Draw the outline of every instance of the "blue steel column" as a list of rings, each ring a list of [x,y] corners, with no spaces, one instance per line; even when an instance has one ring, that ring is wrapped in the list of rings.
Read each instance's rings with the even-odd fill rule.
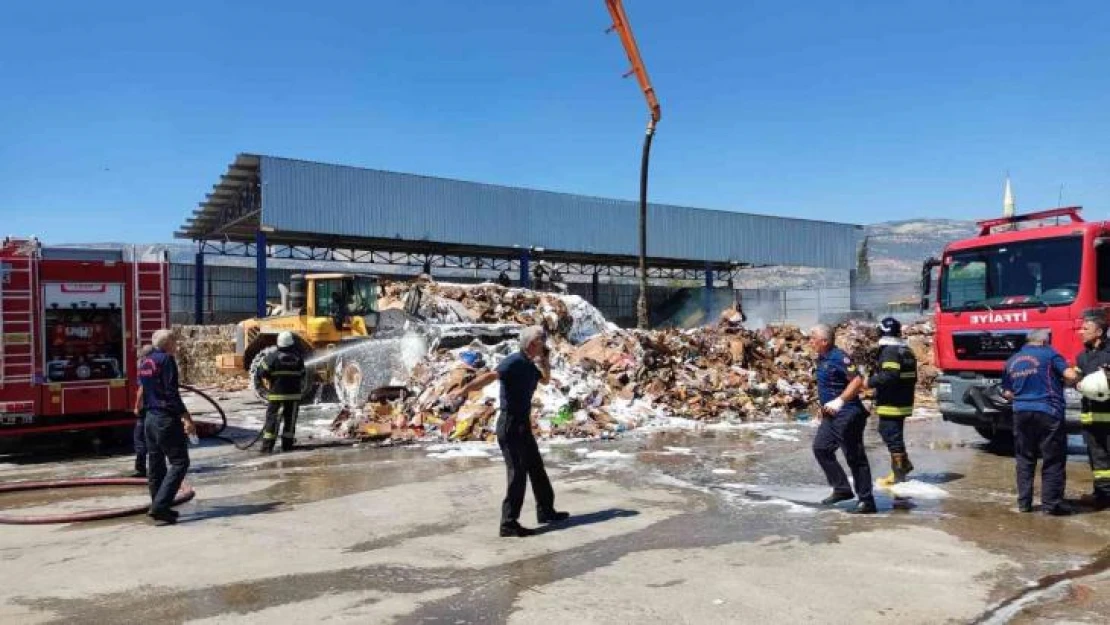
[[[195,285],[194,292],[195,296],[194,307],[194,324],[199,325],[204,325],[203,307],[205,292],[205,274],[204,259],[205,255],[202,250],[197,252],[195,259]]]
[[[266,233],[260,230],[256,232],[256,311],[258,317],[265,317],[266,313],[267,281],[267,266]]]
[[[530,250],[525,249],[521,251],[519,267],[520,274],[519,277],[519,281],[521,288],[531,288],[529,263],[530,259]]]
[[[707,261],[705,269],[705,290],[703,300],[703,306],[705,314],[705,321],[707,325],[712,323],[711,315],[712,291],[714,287],[714,281],[713,270]]]

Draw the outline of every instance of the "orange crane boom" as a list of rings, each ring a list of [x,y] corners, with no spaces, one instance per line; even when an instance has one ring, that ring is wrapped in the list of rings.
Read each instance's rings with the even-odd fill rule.
[[[640,55],[629,21],[623,7],[621,0],[605,0],[607,8],[613,20],[613,24],[607,32],[617,31],[632,67],[624,76],[635,75],[640,87],[644,94],[652,121],[656,124],[661,118],[661,108],[645,66]]]
[[[640,177],[640,198],[638,233],[639,243],[638,265],[639,279],[639,291],[637,303],[638,328],[647,329],[649,322],[647,295],[648,288],[647,267],[647,194],[649,161],[651,146],[657,123],[661,117],[661,108],[641,57],[628,19],[620,0],[606,0],[606,5],[614,23],[606,32],[617,31],[632,67],[624,76],[635,74],[646,100],[650,115],[645,134],[642,155]]]

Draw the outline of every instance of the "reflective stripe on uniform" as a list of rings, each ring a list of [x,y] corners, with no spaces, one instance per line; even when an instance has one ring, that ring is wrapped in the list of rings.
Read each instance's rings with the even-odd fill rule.
[[[270,401],[285,401],[300,400],[302,396],[299,394],[291,394],[287,395],[279,394],[271,394],[266,397]]]
[[[1110,413],[1102,412],[1085,412],[1080,414],[1080,421],[1082,424],[1105,423],[1110,423]]]
[[[292,371],[273,371],[268,374],[275,377],[284,376],[295,376],[299,377],[302,375],[300,372]]]
[[[268,440],[276,439],[276,434],[272,432],[264,432],[263,437],[263,439]]]
[[[269,366],[264,358],[260,363],[259,365],[260,369],[265,370],[269,370]]]
[[[1093,470],[1093,478],[1096,480],[1110,480],[1110,470],[1102,470]]]
[[[901,363],[889,361],[881,363],[881,369],[886,369],[901,370]]]
[[[896,417],[901,417],[910,416],[914,410],[912,406],[905,407],[891,406],[879,406],[876,408],[876,412],[879,416]]]
[[[899,375],[903,379],[916,379],[917,377],[917,373],[915,372],[904,372]]]

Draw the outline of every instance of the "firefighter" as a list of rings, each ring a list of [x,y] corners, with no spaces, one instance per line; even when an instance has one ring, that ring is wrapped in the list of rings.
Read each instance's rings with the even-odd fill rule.
[[[278,349],[267,356],[261,364],[262,376],[268,388],[268,404],[261,451],[266,454],[272,453],[277,436],[279,414],[283,422],[281,430],[282,451],[289,451],[293,448],[295,433],[295,424],[303,389],[306,372],[304,361],[296,349],[294,335],[286,330],[278,335],[277,342]]]
[[[1013,402],[1013,417],[1018,505],[1019,512],[1032,512],[1033,481],[1038,457],[1043,460],[1041,472],[1042,484],[1041,492],[1042,512],[1060,517],[1071,513],[1063,501],[1066,483],[1066,458],[1067,454],[1063,384],[1066,362],[1058,352],[1047,344],[1049,335],[1047,330],[1037,329],[1028,333],[1025,345],[1006,362],[1001,383],[1004,396]]]
[[[570,514],[554,509],[554,492],[533,434],[530,414],[533,395],[538,384],[547,384],[550,380],[549,352],[545,343],[545,331],[539,327],[533,326],[523,329],[520,336],[520,350],[502,360],[495,371],[483,373],[451,395],[450,400],[456,407],[471,393],[479,390],[496,380],[501,381],[500,412],[496,427],[498,441],[507,469],[507,492],[502,504],[501,520],[499,533],[501,537],[526,537],[534,534],[535,530],[521,526],[518,520],[524,499],[527,482],[531,481],[533,494],[536,501],[537,520],[540,524],[565,521]]]
[[[1092,469],[1094,485],[1093,492],[1082,500],[1100,510],[1110,507],[1110,401],[1100,401],[1084,396],[1081,401],[1081,426],[1088,453],[1089,463]],[[1093,309],[1084,313],[1082,324],[1078,331],[1085,348],[1076,357],[1076,367],[1069,369],[1065,376],[1070,385],[1077,385],[1082,378],[1100,371],[1104,367],[1110,366],[1110,347],[1106,335],[1108,320],[1103,309]]]
[[[879,370],[866,381],[867,388],[875,389],[875,412],[879,418],[878,430],[889,451],[891,459],[891,473],[879,480],[880,485],[888,486],[905,481],[906,477],[914,468],[908,457],[904,440],[904,419],[912,414],[917,376],[917,360],[901,336],[901,323],[893,317],[886,317],[880,323],[879,357],[878,362]]]
[[[860,514],[874,514],[876,509],[872,491],[872,478],[863,440],[868,413],[858,396],[864,381],[849,356],[834,345],[834,333],[828,325],[820,324],[811,329],[809,339],[817,354],[816,373],[819,400],[822,405],[820,410],[821,422],[813,443],[813,452],[833,491],[821,504],[828,505],[853,499],[852,486],[836,457],[836,451],[842,448],[853,476],[857,506],[850,512]]]
[[[155,332],[152,339],[153,350],[141,363],[139,374],[143,389],[142,406],[146,408],[145,427],[149,486],[152,502],[148,515],[161,525],[177,523],[178,514],[171,507],[190,464],[186,436],[196,433],[195,425],[181,398],[178,385],[178,369],[174,356],[177,346],[171,331],[162,329]]]
[[[147,477],[147,450],[145,436],[145,423],[146,409],[143,403],[143,388],[140,381],[137,390],[135,401],[135,410],[136,422],[133,432],[133,443],[135,455],[134,472],[132,477],[143,478]],[[143,345],[138,354],[137,367],[141,370],[143,360],[153,352],[153,345]]]

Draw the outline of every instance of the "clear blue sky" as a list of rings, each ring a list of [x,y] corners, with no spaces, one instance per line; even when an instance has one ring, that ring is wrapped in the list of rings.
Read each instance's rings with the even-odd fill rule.
[[[9,2],[0,9],[0,220],[6,233],[36,234],[48,241],[167,241],[238,152],[254,152],[448,177],[631,199],[637,197],[639,154],[646,109],[633,79],[621,80],[626,64],[617,36],[602,34],[609,22],[602,0],[381,0],[368,2]],[[1110,218],[1110,4],[1102,0],[1045,2],[981,1],[890,2],[625,0],[664,111],[653,156],[651,197],[655,201],[801,217],[865,222],[916,217],[970,218],[1000,212],[1004,173],[1013,176],[1019,210],[1054,206],[1062,183],[1065,203],[1082,203],[1090,216]]]

